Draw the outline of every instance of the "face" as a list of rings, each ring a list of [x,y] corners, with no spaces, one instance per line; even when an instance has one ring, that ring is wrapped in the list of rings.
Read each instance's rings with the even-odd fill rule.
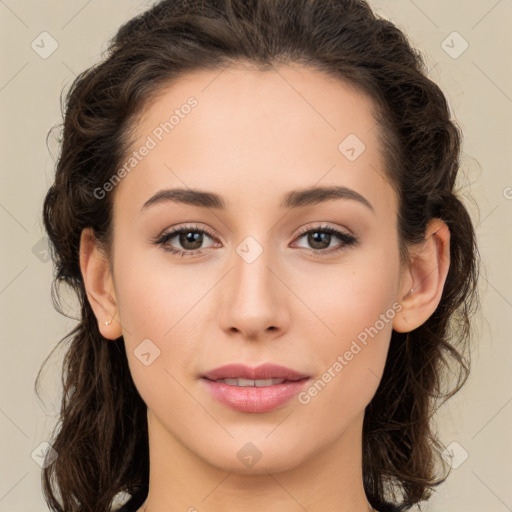
[[[384,165],[371,100],[358,91],[315,70],[289,66],[265,73],[239,66],[219,72],[203,71],[190,74],[173,84],[144,111],[137,128],[130,169],[115,188],[112,268],[117,312],[135,385],[148,408],[150,438],[168,446],[175,445],[216,467],[231,471],[246,472],[290,468],[301,464],[348,435],[360,421],[381,380],[400,292],[401,271],[398,250],[396,197],[384,174]],[[309,378],[289,385],[290,397],[278,383],[257,406],[252,398],[262,390],[248,390],[246,409],[227,404],[248,388],[222,394],[228,387],[206,381],[204,374],[233,362],[253,368],[269,362],[294,370]],[[243,454],[262,454],[255,467],[243,463]],[[311,192],[315,188],[334,188],[333,193]],[[217,195],[216,199],[194,195],[192,191]],[[181,188],[182,194],[161,192]]]

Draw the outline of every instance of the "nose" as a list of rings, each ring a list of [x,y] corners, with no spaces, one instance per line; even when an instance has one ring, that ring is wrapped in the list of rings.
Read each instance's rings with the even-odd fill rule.
[[[234,252],[231,262],[231,270],[223,280],[224,284],[219,290],[220,295],[218,317],[224,332],[231,336],[236,335],[243,339],[256,340],[280,337],[287,328],[289,321],[289,313],[287,308],[289,292],[279,274],[279,264],[273,256],[270,249],[265,249],[252,239],[247,244],[241,243]]]

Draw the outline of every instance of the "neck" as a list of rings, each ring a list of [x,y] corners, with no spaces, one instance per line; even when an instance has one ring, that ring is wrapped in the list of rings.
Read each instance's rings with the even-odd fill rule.
[[[251,470],[243,473],[236,469],[213,466],[190,450],[166,430],[158,420],[148,412],[148,422],[150,453],[150,476],[148,497],[139,512],[172,512],[177,511],[198,512],[218,512],[228,510],[236,510],[242,512],[302,512],[306,510],[320,510],[360,512],[372,512],[364,491],[362,476],[362,415],[354,420],[347,428],[341,437],[325,444],[322,450],[313,454],[307,459],[290,464],[293,454],[279,467],[265,468],[263,457]]]

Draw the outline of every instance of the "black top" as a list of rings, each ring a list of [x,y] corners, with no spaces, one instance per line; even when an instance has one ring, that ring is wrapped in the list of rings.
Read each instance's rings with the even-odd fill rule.
[[[148,490],[143,488],[142,490],[132,495],[128,502],[127,502],[116,512],[137,512],[137,511],[147,498]],[[391,504],[387,504],[380,508],[379,507],[380,512],[399,512],[399,508]]]
[[[144,502],[147,496],[147,490],[135,494],[131,496],[128,502],[127,502],[116,512],[136,512]]]

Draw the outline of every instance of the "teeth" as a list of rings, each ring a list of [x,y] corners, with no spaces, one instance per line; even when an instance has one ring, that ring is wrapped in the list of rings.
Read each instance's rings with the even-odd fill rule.
[[[271,379],[256,379],[256,380],[240,378],[228,378],[224,379],[220,379],[215,381],[241,387],[261,387],[275,385],[283,383],[286,379],[277,379],[279,378]]]

